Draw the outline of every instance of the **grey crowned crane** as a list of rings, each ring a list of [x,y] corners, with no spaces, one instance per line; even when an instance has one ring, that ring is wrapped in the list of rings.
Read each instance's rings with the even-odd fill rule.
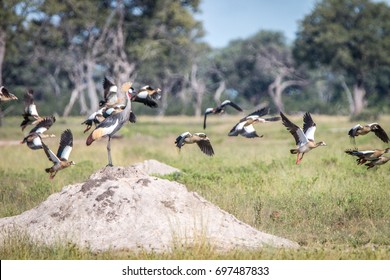
[[[70,166],[75,165],[75,161],[69,161],[69,157],[73,147],[73,136],[71,130],[67,129],[62,133],[58,150],[56,155],[46,145],[46,144],[42,142],[43,148],[49,160],[55,164],[51,167],[45,169],[46,173],[50,173],[50,179],[53,179],[57,173],[57,172]]]
[[[263,123],[279,121],[281,117],[276,117],[262,118],[262,116],[267,115],[269,110],[265,107],[254,112],[241,119],[230,131],[227,136],[236,136],[241,135],[247,138],[263,137],[263,135],[259,136],[256,131],[253,125],[253,124],[258,123]]]
[[[0,103],[3,102],[5,102],[13,100],[18,100],[18,99],[15,95],[10,92],[9,91],[6,87],[2,86],[0,88]]]
[[[108,156],[108,162],[107,166],[113,166],[112,162],[111,153],[110,141],[114,134],[122,128],[122,126],[128,122],[130,117],[131,111],[131,104],[130,97],[132,93],[132,89],[131,87],[132,83],[126,83],[122,85],[122,89],[125,93],[127,101],[125,108],[121,111],[111,115],[106,118],[91,132],[86,141],[87,146],[91,145],[95,140],[99,139],[104,136],[108,136],[107,150]]]
[[[365,135],[369,133],[370,132],[374,132],[376,136],[384,142],[388,144],[390,140],[387,134],[383,128],[377,123],[372,123],[370,124],[362,125],[358,124],[353,127],[349,130],[348,134],[350,137],[352,142],[355,144],[355,137],[359,136],[360,135]]]
[[[372,161],[377,160],[381,157],[386,153],[390,152],[390,148],[384,148],[386,149],[382,149],[364,150],[360,151],[356,149],[349,150],[345,150],[346,153],[352,156],[356,156],[357,157],[356,161],[358,165],[360,165],[365,163],[368,161]]]
[[[182,147],[186,144],[192,144],[196,143],[200,149],[203,153],[209,156],[213,156],[214,155],[214,151],[209,139],[205,133],[196,133],[192,134],[189,132],[184,132],[176,138],[175,142],[176,146],[179,150],[180,151]]]
[[[22,131],[30,124],[34,125],[41,121],[42,119],[39,115],[36,106],[34,102],[34,97],[33,95],[34,93],[32,89],[29,89],[26,94],[25,92],[24,99],[24,104],[25,104],[23,116],[24,119],[20,125]]]
[[[242,112],[242,110],[238,105],[234,103],[229,100],[225,100],[218,106],[214,108],[207,108],[204,113],[204,117],[203,128],[206,129],[206,123],[207,115],[212,114],[221,114],[225,112],[225,108],[226,106],[230,106],[234,108],[238,111]]]
[[[309,151],[320,146],[326,146],[326,143],[322,141],[315,143],[314,136],[316,129],[316,125],[311,117],[310,113],[306,112],[303,117],[303,130],[299,127],[293,123],[281,112],[280,113],[283,124],[292,135],[294,137],[297,147],[297,148],[290,150],[291,154],[297,154],[296,164],[300,163],[305,153],[311,152]]]
[[[53,134],[44,134],[53,124],[56,120],[54,116],[50,116],[52,117],[46,117],[41,120],[29,133],[20,143],[22,144],[26,143],[29,148],[33,150],[42,149],[43,147],[41,138],[51,138],[56,136]]]
[[[106,77],[104,77],[103,85],[104,95],[104,99],[99,102],[100,109],[95,112],[89,115],[85,121],[81,123],[86,125],[84,133],[91,129],[93,125],[97,126],[106,118],[112,114],[118,113],[124,109],[126,105],[126,99],[118,94],[118,87]],[[129,120],[130,122],[135,123],[136,121],[136,116],[131,112]]]

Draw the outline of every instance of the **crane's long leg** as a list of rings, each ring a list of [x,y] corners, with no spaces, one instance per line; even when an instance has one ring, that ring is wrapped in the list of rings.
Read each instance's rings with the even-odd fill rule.
[[[108,165],[106,166],[113,166],[111,157],[111,153],[110,142],[111,138],[109,135],[108,140],[107,146],[108,160]]]

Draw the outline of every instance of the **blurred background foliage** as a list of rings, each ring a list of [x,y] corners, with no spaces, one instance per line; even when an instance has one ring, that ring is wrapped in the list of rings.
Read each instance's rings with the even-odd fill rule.
[[[64,116],[73,115],[86,115],[98,109],[98,104],[103,95],[102,82],[104,76],[110,77],[118,84],[131,80],[135,89],[148,84],[162,89],[163,97],[157,110],[134,104],[134,110],[137,114],[160,115],[201,115],[205,108],[214,106],[225,99],[229,99],[251,111],[260,105],[269,105],[275,113],[280,110],[290,113],[305,111],[321,114],[347,115],[353,118],[375,119],[381,114],[390,114],[390,7],[385,3],[366,0],[326,0],[318,1],[311,13],[301,19],[295,41],[288,43],[282,32],[263,30],[249,38],[232,41],[224,48],[214,49],[203,41],[204,33],[202,22],[195,20],[201,0],[68,0],[64,1],[48,0],[32,0],[26,1],[0,0],[0,83],[22,100],[27,89],[33,89],[37,105],[42,115],[56,114]],[[0,109],[0,118],[6,115],[20,115],[23,109],[16,103],[3,103]]]

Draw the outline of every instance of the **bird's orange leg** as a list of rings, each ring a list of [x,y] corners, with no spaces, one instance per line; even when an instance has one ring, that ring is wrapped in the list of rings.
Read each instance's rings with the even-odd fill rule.
[[[304,155],[304,153],[300,154],[299,152],[298,154],[296,164],[300,164],[301,161]],[[299,155],[301,155],[300,157],[299,159]]]
[[[300,160],[299,159],[300,154],[298,151],[297,155],[296,164],[299,164]]]

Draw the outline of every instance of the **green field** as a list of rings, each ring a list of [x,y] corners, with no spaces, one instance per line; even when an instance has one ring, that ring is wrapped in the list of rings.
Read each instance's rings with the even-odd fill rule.
[[[317,125],[316,140],[326,142],[327,146],[319,148],[305,155],[300,165],[295,165],[295,156],[288,151],[295,146],[294,139],[280,122],[255,125],[257,132],[265,137],[254,139],[226,136],[241,116],[209,116],[206,132],[215,150],[215,156],[210,158],[201,153],[196,145],[184,146],[179,154],[174,144],[175,138],[184,131],[203,132],[202,119],[193,117],[153,117],[139,116],[136,124],[127,124],[119,133],[123,138],[113,140],[111,146],[114,165],[125,166],[148,159],[154,159],[183,170],[180,174],[165,176],[164,178],[185,184],[190,191],[195,191],[216,205],[259,230],[295,241],[301,245],[300,249],[276,249],[268,248],[256,251],[234,251],[220,255],[204,242],[192,248],[180,248],[169,254],[137,253],[126,251],[110,251],[97,254],[70,244],[60,244],[50,247],[32,242],[27,236],[20,234],[12,235],[0,245],[0,259],[7,259],[390,259],[390,163],[367,171],[365,166],[357,166],[354,159],[343,151],[352,147],[347,132],[355,123],[350,122],[347,117],[312,116]],[[106,140],[102,139],[87,147],[85,141],[87,135],[83,133],[82,118],[59,118],[49,131],[59,136],[64,129],[70,128],[74,135],[74,146],[70,158],[76,165],[59,172],[54,180],[49,180],[49,176],[43,169],[52,166],[42,150],[34,151],[19,143],[24,136],[19,127],[22,118],[5,118],[0,131],[0,218],[19,214],[37,205],[53,193],[60,191],[63,186],[86,180],[93,172],[107,165]],[[388,147],[373,134],[357,137],[356,141],[359,150]],[[390,133],[390,116],[383,116],[378,120],[386,131]],[[53,150],[58,150],[58,137],[44,141]],[[293,116],[291,120],[301,126],[302,116]]]

